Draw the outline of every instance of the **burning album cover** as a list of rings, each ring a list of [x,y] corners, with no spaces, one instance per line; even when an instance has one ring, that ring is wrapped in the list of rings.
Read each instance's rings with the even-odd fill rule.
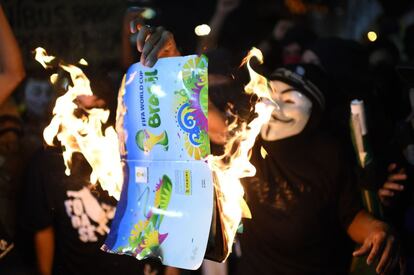
[[[165,265],[189,269],[197,269],[203,260],[208,239],[213,207],[213,188],[212,173],[205,159],[210,153],[208,133],[208,102],[207,59],[203,56],[187,56],[160,59],[153,68],[145,67],[138,63],[131,66],[126,74],[120,92],[118,104],[117,127],[125,177],[120,199],[110,233],[103,248],[107,252],[130,255],[140,259],[151,257],[159,257]]]

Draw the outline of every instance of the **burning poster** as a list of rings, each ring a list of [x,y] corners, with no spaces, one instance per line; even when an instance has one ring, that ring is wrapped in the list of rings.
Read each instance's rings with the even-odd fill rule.
[[[70,175],[72,153],[82,153],[92,168],[90,183],[98,183],[119,201],[115,219],[103,249],[107,252],[130,255],[140,259],[157,256],[167,265],[188,269],[198,269],[204,257],[223,262],[231,251],[235,235],[242,217],[251,218],[251,214],[243,198],[244,192],[239,179],[255,175],[255,168],[249,161],[249,153],[263,124],[268,121],[277,104],[265,104],[270,100],[268,80],[253,70],[248,62],[254,57],[263,62],[260,50],[253,49],[242,63],[247,65],[251,79],[245,88],[246,92],[268,100],[257,100],[254,110],[258,116],[248,123],[236,120],[228,125],[229,136],[223,156],[214,156],[210,154],[208,131],[208,104],[207,61],[205,57],[191,56],[160,59],[152,69],[136,63],[131,67],[124,78],[119,92],[116,131],[111,126],[102,131],[102,125],[108,120],[109,112],[100,108],[82,109],[81,117],[74,112],[79,108],[75,100],[80,96],[93,96],[89,81],[80,68],[65,63],[47,55],[45,49],[37,48],[35,57],[46,69],[56,65],[70,74],[71,82],[65,94],[57,99],[53,112],[54,116],[51,122],[44,130],[44,140],[53,146],[55,137],[64,149],[63,155],[66,167],[66,174]],[[216,242],[210,245],[206,255],[206,248],[212,235]],[[59,75],[53,74],[50,78],[52,83],[57,81]],[[82,59],[79,64],[88,65]]]
[[[165,265],[189,269],[195,269],[200,266],[206,249],[211,221],[213,205],[213,187],[212,174],[205,159],[210,153],[207,116],[208,108],[207,71],[207,58],[195,56],[191,56],[160,59],[153,68],[145,67],[138,63],[130,67],[126,75],[121,88],[118,104],[117,128],[120,139],[120,147],[125,173],[125,179],[115,218],[109,235],[103,249],[108,252],[131,255],[139,259],[150,257],[159,257]]]

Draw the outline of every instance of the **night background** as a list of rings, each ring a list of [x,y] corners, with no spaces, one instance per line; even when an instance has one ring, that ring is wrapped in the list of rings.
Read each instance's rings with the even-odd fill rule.
[[[224,275],[277,274],[323,274],[372,275],[379,258],[368,268],[367,258],[351,255],[359,243],[369,250],[382,241],[378,251],[388,248],[397,260],[388,264],[397,268],[386,274],[397,275],[404,266],[396,255],[401,251],[407,264],[407,275],[414,275],[414,3],[410,0],[165,0],[0,0],[3,13],[1,29],[11,27],[10,37],[0,29],[0,169],[0,275],[144,274],[149,275]],[[75,82],[58,64],[77,64],[89,78],[94,96],[71,98],[76,108],[73,114],[76,119],[87,117],[91,108],[110,109],[110,116],[101,128],[106,129],[115,123],[118,90],[129,67],[140,60],[135,34],[130,31],[138,32],[146,24],[149,36],[160,31],[151,27],[162,26],[173,34],[178,50],[165,56],[204,54],[208,57],[208,86],[203,98],[201,116],[207,129],[203,132],[214,156],[223,154],[228,141],[257,116],[253,110],[257,102],[273,102],[244,93],[244,87],[250,79],[246,67],[239,64],[253,46],[263,51],[265,63],[261,66],[252,58],[252,67],[269,80],[266,87],[273,101],[278,91],[272,85],[287,85],[277,100],[293,92],[297,97],[284,99],[282,106],[295,105],[295,99],[308,99],[308,110],[299,105],[299,113],[309,115],[298,133],[269,142],[258,135],[250,156],[258,172],[245,187],[247,204],[260,211],[254,213],[252,223],[246,222],[247,234],[239,235],[226,264],[212,266],[210,271],[200,269],[193,271],[164,267],[158,259],[139,261],[129,256],[106,253],[101,250],[110,228],[118,201],[98,185],[90,185],[91,166],[80,153],[73,154],[72,175],[66,176],[62,155],[66,148],[53,138],[54,147],[46,145],[42,130],[50,123],[55,102]],[[223,242],[220,220],[213,220],[206,256],[220,262]],[[44,69],[34,58],[34,50],[39,46],[56,58],[51,68]],[[357,116],[350,111],[354,99],[361,106],[368,134],[354,125]],[[295,211],[296,194],[305,195],[302,211],[288,212],[291,200]],[[349,229],[364,208],[369,214],[361,227]],[[213,140],[210,130],[217,125],[210,122],[205,112],[216,115],[219,135]],[[136,223],[131,237],[141,236],[139,245],[148,243],[143,238],[141,224]],[[294,119],[280,118],[272,113],[268,122],[289,123]],[[246,243],[250,246],[245,255],[239,251],[248,232],[252,232]],[[168,137],[160,134],[158,142],[168,151]],[[148,88],[156,113],[159,103]],[[149,134],[139,131],[144,144]],[[56,73],[56,83],[49,82],[52,73]],[[159,242],[159,235],[153,235],[152,242]],[[83,57],[89,65],[78,62]],[[358,151],[358,141],[365,151]],[[364,237],[357,240],[354,236],[359,234]],[[233,159],[226,155],[224,162]]]

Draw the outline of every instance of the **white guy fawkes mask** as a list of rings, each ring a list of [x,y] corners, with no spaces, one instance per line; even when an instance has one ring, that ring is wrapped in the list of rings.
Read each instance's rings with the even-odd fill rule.
[[[267,141],[275,141],[299,134],[305,127],[310,117],[312,108],[312,103],[310,99],[300,92],[291,86],[281,81],[274,80],[269,83],[272,89],[272,98],[280,107],[279,111],[274,110],[268,123],[262,126],[261,133],[262,138]],[[274,104],[269,99],[268,104]]]

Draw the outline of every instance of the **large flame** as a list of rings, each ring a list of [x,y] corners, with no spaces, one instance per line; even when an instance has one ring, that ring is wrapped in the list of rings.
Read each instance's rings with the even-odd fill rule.
[[[269,87],[268,80],[263,76],[254,71],[250,63],[251,60],[254,56],[258,60],[259,64],[263,64],[263,57],[262,52],[258,49],[253,47],[249,52],[247,56],[243,60],[241,66],[246,65],[248,69],[250,77],[250,81],[245,87],[245,92],[248,94],[256,94],[257,96],[271,99],[268,87]]]
[[[52,146],[55,136],[61,142],[65,149],[63,154],[66,167],[66,174],[70,174],[71,155],[75,152],[79,152],[83,154],[93,168],[91,179],[92,184],[99,181],[103,188],[107,190],[114,197],[119,198],[123,177],[120,156],[126,154],[124,145],[125,135],[123,127],[123,118],[125,111],[125,106],[122,100],[125,82],[124,77],[118,98],[117,126],[118,136],[111,126],[102,134],[101,126],[108,119],[109,111],[95,108],[88,110],[84,110],[86,114],[79,118],[74,115],[74,111],[79,108],[73,101],[80,95],[93,95],[90,88],[89,81],[80,69],[74,66],[60,64],[61,68],[70,73],[74,85],[69,87],[66,94],[58,98],[53,112],[54,116],[50,124],[44,131],[44,137],[46,142]],[[208,156],[207,161],[214,174],[214,181],[219,211],[222,218],[222,223],[228,254],[231,250],[234,238],[242,217],[251,218],[251,213],[243,198],[244,191],[239,179],[255,175],[256,169],[249,161],[250,151],[253,146],[262,126],[269,121],[272,112],[278,108],[277,104],[269,104],[264,101],[259,100],[255,105],[256,118],[249,123],[236,121],[229,125],[228,129],[232,134],[225,147],[225,153],[221,156]],[[271,101],[270,89],[267,79],[253,70],[249,61],[254,57],[263,62],[262,53],[257,49],[253,48],[242,63],[247,65],[251,79],[245,88],[246,93],[255,94],[260,98],[266,98],[267,102]],[[43,49],[38,49],[37,60],[47,68],[54,58],[47,55]],[[123,141],[119,144],[117,136]],[[56,74],[50,78],[56,80]]]
[[[66,175],[70,175],[70,171],[72,154],[76,152],[82,153],[92,168],[92,172],[90,176],[91,183],[94,184],[99,181],[103,189],[107,190],[112,197],[119,198],[123,181],[123,174],[118,145],[118,137],[113,127],[106,128],[104,134],[102,131],[102,126],[107,120],[109,116],[109,110],[99,109],[101,108],[84,109],[81,115],[75,115],[75,111],[80,107],[75,103],[76,97],[84,95],[89,96],[93,95],[89,80],[80,68],[72,65],[58,64],[61,68],[70,74],[73,86],[69,85],[66,93],[56,100],[56,104],[53,110],[53,117],[50,123],[44,130],[43,135],[45,140],[48,145],[53,145],[53,141],[55,137],[59,140],[64,149],[63,156],[66,169],[65,171]],[[50,63],[55,58],[47,55],[44,49],[38,48],[36,51],[36,59],[46,68],[51,66]],[[56,80],[56,75],[51,75],[51,81]],[[81,60],[84,65],[87,62]]]
[[[260,98],[265,100],[268,104],[272,105],[272,108],[269,107],[268,110],[273,109],[274,112],[277,112],[278,116],[285,119],[285,115],[281,111],[280,105],[272,99],[270,91],[272,90],[269,83],[269,80],[255,71],[251,66],[250,62],[253,57],[261,64],[264,62],[263,55],[261,51],[257,48],[253,47],[249,52],[247,56],[243,60],[241,66],[246,65],[248,69],[250,77],[250,81],[245,87],[245,92],[248,94],[255,94]]]
[[[232,134],[230,140],[226,143],[224,155],[218,157],[214,156],[209,156],[208,161],[211,168],[215,175],[215,185],[218,198],[219,209],[224,220],[223,227],[228,250],[230,253],[234,238],[242,217],[251,218],[251,213],[243,198],[244,191],[240,181],[241,178],[254,176],[256,172],[255,167],[249,162],[250,151],[253,146],[262,126],[269,121],[272,112],[275,108],[275,104],[266,104],[259,100],[255,105],[255,111],[258,116],[249,123],[236,121],[229,126],[229,130]],[[242,65],[247,64],[250,76],[250,81],[245,88],[246,93],[251,94],[255,94],[260,98],[271,99],[269,87],[267,79],[253,70],[250,64],[251,58],[256,57],[261,63],[263,58],[260,50],[253,48],[243,61]]]

